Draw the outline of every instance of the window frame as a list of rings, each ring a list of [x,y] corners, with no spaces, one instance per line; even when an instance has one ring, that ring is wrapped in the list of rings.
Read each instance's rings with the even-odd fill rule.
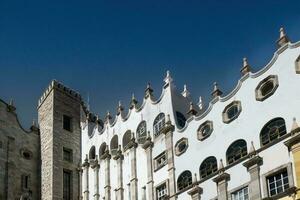
[[[168,158],[167,151],[164,151],[158,155],[153,159],[154,161],[154,171],[157,171],[167,165],[168,161]],[[165,160],[160,164],[159,165],[158,160],[159,160],[163,157],[165,157]]]
[[[163,197],[168,197],[169,195],[169,181],[168,179],[158,184],[154,187],[154,192],[155,190],[154,195],[154,199],[157,200],[163,200],[163,198],[161,199],[157,199],[159,198],[157,193],[157,189],[162,186],[165,185],[166,187],[166,195]]]
[[[175,147],[175,155],[178,156],[179,156],[186,152],[189,146],[188,141],[188,139],[186,138],[182,138],[176,142]],[[184,149],[180,151],[179,148],[179,146],[182,144],[180,143],[185,143],[185,145],[186,145]]]
[[[226,157],[227,165],[229,165],[237,162],[242,159],[248,155],[247,142],[243,139],[240,139],[236,140],[230,144],[226,151]],[[242,142],[245,143],[244,149],[241,150],[242,152],[239,154],[240,158],[235,158],[238,154],[235,153],[239,150],[236,150],[238,147],[236,147],[236,146],[238,142]],[[230,152],[228,152],[232,149],[234,149],[231,151],[235,152],[233,154]],[[229,160],[229,154],[233,159],[231,160],[230,158]],[[245,149],[246,151],[244,154],[243,152]],[[241,146],[239,146],[240,150],[241,148]],[[232,155],[234,156],[231,156]]]
[[[145,143],[147,136],[147,124],[145,120],[144,120],[140,122],[136,130],[137,141],[140,145],[141,144]],[[144,128],[143,134],[141,134],[141,130],[143,130]]]
[[[73,161],[73,150],[69,148],[63,147],[63,161],[72,163]],[[68,159],[67,160],[65,156],[67,152],[68,153],[69,153],[70,158]]]
[[[259,82],[255,90],[255,96],[257,101],[263,101],[273,95],[277,89],[279,85],[278,76],[276,75],[269,75],[261,81]],[[272,82],[273,86],[273,87],[270,92],[269,92],[264,95],[263,95],[261,90],[267,83]]]
[[[64,114],[63,113],[62,120],[62,126],[63,130],[70,132],[73,132],[73,118],[71,116]],[[65,120],[68,119],[69,121],[69,128],[66,128],[65,125]]]
[[[218,165],[216,157],[212,156],[208,156],[210,157],[205,158],[200,165],[199,170],[200,179],[204,179],[211,176],[216,173],[218,172]],[[208,161],[211,160],[212,160],[212,158],[215,163],[215,167],[212,167],[211,172],[209,175],[207,172],[208,171],[206,167],[205,169],[206,173],[204,174],[201,172],[204,171],[200,169],[204,167],[201,167],[205,164],[209,163],[211,167],[213,165],[210,163],[213,163]],[[215,169],[215,170],[212,169],[216,168]],[[206,176],[203,176],[204,175]]]
[[[222,118],[224,123],[228,124],[238,118],[242,110],[241,101],[234,101],[232,102],[225,107],[222,113]],[[229,109],[232,109],[232,107],[237,107],[237,112],[233,117],[229,118],[228,113]]]
[[[287,134],[287,130],[286,125],[284,118],[280,117],[278,117],[270,120],[266,123],[264,125],[261,130],[259,135],[260,141],[261,148],[272,144],[282,137],[286,135]],[[278,127],[277,125],[277,129],[282,129],[284,128],[284,130],[280,131],[278,130],[278,132],[276,138],[273,139],[271,138],[272,136],[270,132],[273,127],[271,129],[270,125],[276,122],[277,124],[279,120],[283,121],[283,124],[280,126]],[[267,128],[269,128],[269,133],[265,133]],[[267,138],[268,140],[268,142],[266,144],[265,141],[266,139],[263,138]]]
[[[178,191],[180,192],[184,191],[193,185],[193,177],[191,171],[187,170],[184,171],[178,176],[176,184]],[[188,184],[186,184],[183,188],[179,188],[180,180],[180,179],[184,179],[181,181],[189,181]],[[183,176],[185,173],[189,173],[190,177],[186,178],[187,177],[183,177]],[[189,180],[184,180],[187,179]]]
[[[72,183],[73,175],[72,171],[64,168],[63,171],[62,184],[63,200],[71,200],[73,195],[73,190]],[[68,174],[69,176],[69,181],[68,186],[69,186],[68,190],[69,192],[68,197],[70,198],[65,198],[65,174]]]
[[[248,200],[250,199],[249,196],[249,188],[250,187],[246,186],[244,187],[243,187],[239,189],[238,189],[231,193],[231,200]],[[237,199],[236,199],[234,195],[236,195],[237,193],[238,195]],[[242,196],[240,196],[240,192],[242,192]],[[247,198],[245,198],[245,193],[247,196]],[[247,192],[246,194],[245,192],[245,188]],[[242,197],[242,199],[239,198]]]
[[[164,113],[162,112],[158,114],[154,120],[153,125],[153,134],[154,138],[156,138],[160,136],[163,128],[164,128],[166,122],[166,118]]]
[[[199,126],[199,128],[197,130],[197,136],[198,140],[202,141],[209,137],[212,134],[213,130],[213,122],[209,120],[208,120],[204,122]],[[207,127],[208,126],[210,128],[209,133],[207,135],[203,135],[203,131],[205,127]]]

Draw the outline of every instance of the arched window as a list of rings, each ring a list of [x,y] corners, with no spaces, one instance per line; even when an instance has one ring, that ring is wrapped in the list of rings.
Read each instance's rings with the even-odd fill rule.
[[[245,140],[240,139],[232,143],[227,150],[226,155],[227,159],[227,163],[230,164],[235,162],[247,155],[247,145]]]
[[[278,138],[279,138],[287,133],[286,128],[285,122],[283,118],[275,118],[268,122],[262,129],[260,133],[261,145],[263,146],[270,143]]]
[[[217,163],[217,161],[215,157],[211,156],[207,158],[202,162],[202,164],[200,166],[200,177],[203,178],[204,178],[212,174],[218,170]]]
[[[177,185],[178,191],[180,191],[186,188],[191,185],[192,185],[192,173],[190,171],[186,170],[187,171],[182,172],[178,178],[177,181]]]
[[[114,135],[111,140],[110,145],[111,153],[112,155],[116,155],[116,153],[118,149],[118,135]]]
[[[177,123],[180,128],[183,128],[185,126],[186,120],[185,116],[181,113],[177,111],[176,112]]]
[[[161,131],[165,124],[165,115],[164,113],[160,113],[155,119],[153,125],[153,129],[154,137],[156,137],[160,135]]]
[[[103,156],[106,150],[107,145],[104,141],[100,146],[99,151],[99,157],[100,159],[102,155]]]
[[[132,134],[130,130],[127,130],[123,136],[122,143],[124,150],[127,150],[128,149],[128,145],[130,142],[131,138],[131,134]]]
[[[96,155],[95,150],[96,152],[95,147],[96,146],[92,146],[89,151],[89,159],[95,159]]]
[[[139,144],[143,144],[145,141],[147,136],[147,132],[146,121],[142,121],[142,123],[141,121],[137,128],[136,135],[137,133],[137,140]]]

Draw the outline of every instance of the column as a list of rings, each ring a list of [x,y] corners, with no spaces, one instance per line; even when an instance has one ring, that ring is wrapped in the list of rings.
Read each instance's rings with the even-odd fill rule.
[[[227,173],[223,171],[217,176],[217,177],[212,180],[215,182],[216,182],[218,191],[218,200],[228,200],[227,189],[228,184],[227,183],[230,179],[230,175]]]
[[[83,166],[83,177],[84,175],[83,180],[83,199],[85,200],[89,200],[89,164],[87,154],[86,157],[82,166]]]
[[[261,198],[261,193],[260,174],[260,165],[262,165],[263,161],[261,157],[257,155],[252,157],[249,160],[242,164],[247,168],[247,170],[250,175],[249,192],[249,196],[251,200],[260,200]]]
[[[104,185],[105,193],[105,200],[111,200],[111,194],[110,177],[110,164],[111,154],[110,156],[109,151],[107,147],[105,151],[105,152],[101,157],[105,163],[105,187]]]
[[[153,184],[154,186],[153,177],[153,169],[152,154],[153,142],[151,141],[151,137],[148,131],[148,136],[144,144],[143,143],[143,148],[144,148],[146,152],[147,162],[147,179],[148,177],[147,184],[147,188],[148,188],[147,192],[148,200],[154,200],[154,191]]]
[[[201,195],[203,191],[203,189],[197,185],[194,185],[192,189],[189,191],[188,192],[188,193],[191,197],[192,200],[199,200],[201,199]]]
[[[167,117],[167,121],[165,124],[164,128],[162,129],[162,133],[165,134],[165,143],[167,152],[168,166],[169,185],[169,199],[171,200],[175,200],[176,198],[176,190],[175,171],[174,159],[173,144],[173,135],[174,127],[171,123],[169,114]]]
[[[95,160],[91,165],[91,167],[94,171],[94,200],[99,200],[100,197],[99,192],[99,172],[100,164],[99,166],[97,156]]]
[[[120,144],[119,147],[119,148],[115,156],[114,155],[114,160],[116,160],[117,164],[117,168],[118,186],[116,190],[116,199],[118,200],[122,200],[124,199],[124,195],[123,180],[123,161],[124,157],[122,153],[121,146]]]
[[[291,138],[285,142],[285,144],[288,148],[289,152],[291,152],[293,157],[293,164],[296,180],[295,186],[298,188],[300,187],[300,129],[297,123],[296,124],[296,119],[294,119],[293,126],[291,132]],[[296,199],[300,199],[300,190],[295,190]]]
[[[78,172],[79,181],[78,179],[79,184],[78,182],[79,187],[79,191],[78,195],[79,195],[78,199],[81,200],[83,199],[82,192],[82,177],[83,173],[82,166],[79,166],[77,170]]]
[[[130,182],[131,196],[131,200],[136,200],[138,199],[138,195],[137,180],[138,182],[137,176],[136,159],[136,153],[137,143],[133,140],[132,139],[129,149],[130,148],[131,167],[131,178]]]

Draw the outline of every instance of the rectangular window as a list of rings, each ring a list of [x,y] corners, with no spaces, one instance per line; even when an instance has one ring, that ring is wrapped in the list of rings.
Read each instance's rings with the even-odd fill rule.
[[[246,188],[243,188],[233,193],[232,193],[231,197],[233,197],[230,199],[235,200],[249,200],[248,191],[248,187],[244,187]]]
[[[0,149],[4,148],[3,147],[3,144],[1,140],[0,142]]]
[[[63,147],[63,157],[64,161],[72,162],[72,150],[67,148]]]
[[[155,161],[155,170],[157,170],[161,168],[167,164],[167,152],[165,151],[159,155],[154,159]]]
[[[167,188],[166,183],[163,183],[163,184],[157,187],[156,188],[156,196],[157,198],[155,199],[160,200],[164,200],[166,198],[167,194]]]
[[[29,175],[22,175],[21,178],[21,186],[23,190],[25,190],[29,189]]]
[[[70,171],[66,170],[64,170],[63,173],[63,200],[71,200],[71,180],[72,176],[71,178],[72,175]]]
[[[267,181],[269,196],[273,196],[283,192],[287,190],[289,187],[289,183],[287,170],[286,169],[282,171],[268,177],[267,176]]]
[[[66,115],[63,115],[63,129],[69,131],[73,131],[71,130],[72,124],[72,118]]]

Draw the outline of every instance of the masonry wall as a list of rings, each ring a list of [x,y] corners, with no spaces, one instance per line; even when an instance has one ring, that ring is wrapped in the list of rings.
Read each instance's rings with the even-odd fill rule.
[[[39,132],[36,127],[32,127],[32,130],[28,131],[24,130],[19,124],[15,108],[0,100],[0,199],[20,199],[22,196],[36,200],[40,199],[40,159]],[[29,178],[28,187],[23,186],[21,182],[22,176],[28,176]],[[25,156],[22,154],[25,153]]]

